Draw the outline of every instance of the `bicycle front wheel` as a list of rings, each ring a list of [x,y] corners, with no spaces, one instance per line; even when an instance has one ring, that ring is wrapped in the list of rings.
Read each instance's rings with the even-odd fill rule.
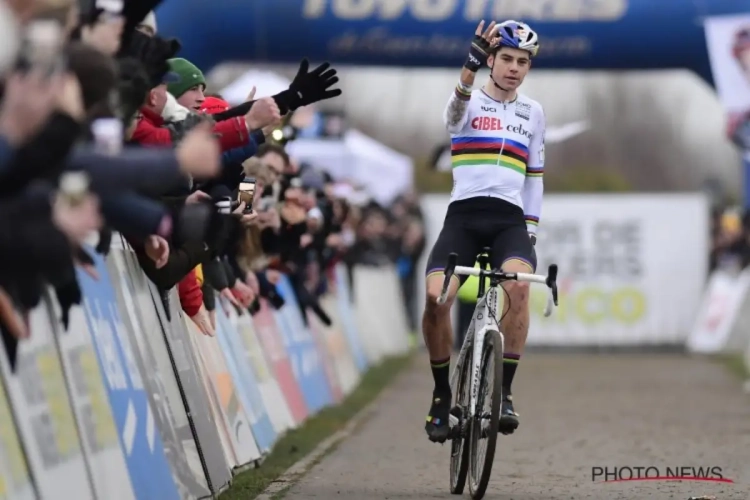
[[[482,353],[481,368],[476,413],[470,427],[469,438],[470,446],[469,488],[472,499],[477,500],[484,497],[489,481],[493,465],[498,435],[499,420],[502,399],[503,357],[503,339],[498,331],[488,331],[485,339],[485,343]]]
[[[465,486],[469,463],[469,443],[467,437],[471,421],[468,417],[468,411],[470,403],[470,381],[472,365],[471,360],[472,356],[470,350],[460,365],[455,368],[459,371],[458,376],[457,387],[453,388],[454,400],[451,412],[458,419],[451,443],[450,474],[450,490],[452,494],[461,495]]]

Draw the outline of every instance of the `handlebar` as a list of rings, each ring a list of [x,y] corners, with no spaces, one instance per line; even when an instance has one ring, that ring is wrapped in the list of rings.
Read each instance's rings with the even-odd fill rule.
[[[545,317],[550,316],[552,309],[552,305],[558,306],[558,292],[557,283],[558,267],[555,263],[549,266],[547,276],[543,275],[527,273],[509,273],[497,270],[485,270],[473,267],[456,266],[458,255],[452,252],[448,258],[448,262],[444,270],[444,280],[441,294],[438,298],[437,302],[442,305],[446,302],[451,278],[453,275],[476,276],[481,279],[488,278],[501,282],[513,280],[523,282],[537,283],[546,285],[549,289],[550,293],[544,312]]]

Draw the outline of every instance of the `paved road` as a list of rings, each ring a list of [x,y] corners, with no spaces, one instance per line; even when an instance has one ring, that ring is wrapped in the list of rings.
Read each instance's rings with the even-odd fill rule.
[[[514,435],[501,438],[486,499],[553,500],[593,499],[600,500],[670,499],[685,500],[692,496],[715,495],[717,500],[750,499],[750,397],[741,393],[740,384],[720,366],[707,361],[667,355],[528,355],[520,366],[514,390],[522,423]],[[431,392],[432,382],[424,355],[382,395],[377,408],[364,425],[310,471],[285,497],[289,499],[411,500],[460,498],[448,493],[449,446],[429,443],[422,428]],[[735,484],[699,482],[642,482],[608,483],[592,482],[592,467],[653,466],[660,468],[685,466],[722,467],[724,476],[735,480]]]

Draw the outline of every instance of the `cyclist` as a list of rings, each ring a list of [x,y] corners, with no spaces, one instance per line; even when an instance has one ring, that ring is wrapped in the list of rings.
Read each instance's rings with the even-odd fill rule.
[[[442,290],[444,268],[450,253],[457,253],[459,266],[471,266],[484,247],[491,247],[491,265],[507,272],[534,272],[536,265],[534,247],[543,194],[544,143],[546,123],[542,105],[517,92],[528,72],[539,47],[537,34],[526,24],[510,20],[499,24],[493,22],[483,31],[484,21],[479,23],[457,86],[450,98],[444,113],[445,125],[451,136],[452,169],[454,184],[443,227],[428,259],[426,281],[427,301],[423,317],[423,333],[428,349],[435,386],[425,429],[431,441],[443,442],[447,439],[451,397],[449,372],[452,338],[450,308],[461,283],[457,276],[450,284],[448,299],[442,307],[435,302]],[[526,341],[529,322],[528,283],[509,282],[504,285],[510,299],[504,302],[505,316],[501,324],[505,339],[503,370],[503,397],[500,424],[500,433],[510,434],[519,426],[519,417],[513,406],[511,384]],[[485,65],[490,67],[490,77],[481,89],[472,90],[477,71]]]

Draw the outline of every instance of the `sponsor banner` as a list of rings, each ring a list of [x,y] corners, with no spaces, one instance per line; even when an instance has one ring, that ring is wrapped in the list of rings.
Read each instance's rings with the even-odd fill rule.
[[[260,310],[252,318],[252,324],[274,373],[275,378],[284,396],[292,418],[291,427],[304,421],[307,416],[308,412],[303,395],[294,373],[287,351],[291,341],[284,333],[284,329],[279,328],[269,305],[265,299],[260,299]]]
[[[213,391],[214,400],[218,403],[220,413],[224,420],[237,461],[235,465],[241,467],[260,458],[260,452],[254,438],[251,425],[220,347],[216,338],[209,337],[201,333],[196,325],[187,317],[183,316],[188,335],[192,341],[203,368],[211,383],[210,387]]]
[[[120,310],[123,324],[132,344],[134,355],[142,374],[156,426],[159,431],[174,478],[181,496],[198,498],[211,495],[195,440],[170,360],[161,326],[143,274],[138,266],[133,254],[114,244],[106,261]]]
[[[15,421],[5,389],[5,381],[0,373],[0,500],[35,500],[37,496],[32,481],[20,439],[21,433],[16,427]],[[0,356],[7,359],[4,348],[0,348]]]
[[[324,336],[328,349],[334,360],[334,366],[336,370],[342,391],[345,395],[350,393],[357,385],[359,381],[360,374],[353,357],[346,338],[343,332],[343,328],[338,308],[338,302],[336,297],[332,295],[326,295],[321,300],[321,305],[326,312],[330,315],[333,324],[329,327],[327,327],[318,321],[318,325]]]
[[[368,361],[360,337],[356,322],[354,311],[356,305],[351,295],[348,280],[348,274],[345,264],[338,264],[335,268],[333,273],[335,278],[335,291],[334,295],[337,302],[337,308],[341,322],[341,326],[345,334],[349,345],[349,349],[354,359],[355,364],[360,372],[364,372],[368,366]]]
[[[701,194],[554,195],[546,198],[536,246],[540,273],[546,273],[549,263],[559,264],[559,306],[549,318],[543,318],[542,314],[548,291],[542,286],[532,286],[529,344],[581,345],[586,344],[678,344],[684,342],[693,326],[707,277],[709,214],[707,199]],[[670,286],[677,278],[680,286]]]
[[[693,352],[709,354],[722,352],[728,345],[731,333],[750,286],[750,269],[746,269],[739,273],[719,270],[712,273],[698,313],[698,317],[687,343],[687,348]]]
[[[305,325],[301,315],[298,303],[288,278],[284,275],[277,285],[278,292],[286,302],[280,310],[274,312],[278,324],[289,341],[287,349],[295,375],[303,394],[309,412],[313,414],[328,405],[332,400],[331,390],[322,363],[321,356],[309,330]]]
[[[308,311],[306,315],[308,323],[308,327],[321,355],[324,370],[327,379],[330,386],[334,404],[338,404],[343,398],[343,392],[340,381],[338,371],[335,366],[335,361],[323,330],[324,326],[318,317],[313,312]]]
[[[274,377],[256,333],[253,323],[248,314],[239,315],[229,306],[228,323],[237,334],[241,349],[237,353],[241,355],[244,364],[252,370],[264,405],[276,433],[281,433],[294,426],[294,420],[282,393],[279,385]]]
[[[128,469],[120,443],[116,426],[93,344],[83,309],[74,305],[69,312],[69,327],[67,331],[56,327],[54,331],[67,384],[87,465],[90,472],[96,497],[117,500],[130,500],[135,498]],[[60,310],[56,301],[48,301],[54,317],[60,317]]]
[[[248,417],[256,443],[262,453],[268,453],[276,439],[276,434],[259,389],[259,383],[247,361],[244,348],[238,334],[237,330],[233,328],[222,308],[218,307],[216,311],[216,335],[235,383],[238,389],[238,394]]]
[[[384,314],[384,302],[390,300],[388,294],[393,292],[389,287],[389,282],[382,280],[382,275],[387,273],[386,268],[358,266],[354,270],[354,292],[357,303],[356,311],[357,325],[369,359],[373,363],[379,362],[392,348],[394,335],[406,335],[406,330],[393,333],[390,314]],[[390,309],[391,314],[397,314],[395,309]],[[399,312],[403,311],[403,306]]]
[[[205,71],[222,61],[243,60],[298,63],[299,51],[282,33],[267,26],[284,25],[287,33],[305,33],[305,54],[312,60],[323,60],[354,65],[460,67],[467,56],[467,44],[480,20],[518,19],[529,23],[539,33],[541,47],[534,67],[561,69],[622,69],[688,68],[706,77],[707,57],[700,24],[696,20],[708,15],[747,11],[745,2],[735,0],[656,1],[650,0],[359,0],[294,0],[262,2],[247,10],[243,2],[223,1],[184,0],[178,3],[165,1],[157,11],[160,30],[184,41],[184,55]],[[642,30],[643,25],[668,26],[672,35],[667,40],[655,30]],[[249,31],[255,34],[254,43],[248,47],[241,42]],[[190,22],[183,14],[187,9],[196,17]],[[620,42],[629,39],[627,48]]]
[[[107,386],[110,404],[112,408],[136,497],[143,500],[153,498],[178,499],[179,495],[170,467],[167,461],[160,434],[156,427],[153,414],[131,343],[121,319],[114,291],[106,265],[99,254],[92,252],[100,279],[94,280],[83,272],[78,271],[78,280],[83,292],[87,325],[97,351],[99,361]]]
[[[529,345],[600,345],[683,344],[692,330],[708,276],[709,230],[709,209],[707,197],[698,193],[638,194],[545,194],[537,244],[538,272],[546,274],[549,263],[558,263],[559,305],[548,319],[542,316],[548,292],[544,285],[531,285]],[[422,201],[426,219],[427,249],[431,248],[441,230],[449,199],[448,194],[427,196]],[[418,300],[424,301],[423,285]],[[420,267],[425,270],[426,255]]]
[[[364,302],[361,306],[372,310],[373,316],[379,315],[388,321],[384,325],[381,321],[386,341],[385,351],[386,355],[396,355],[406,353],[409,348],[409,330],[403,304],[403,293],[399,281],[397,270],[393,267],[387,267],[373,273],[373,269],[364,268],[367,274],[360,275],[363,285],[371,282],[370,289],[374,291],[380,291],[386,300],[377,301],[374,296],[372,301]]]
[[[40,305],[29,313],[29,327],[32,335],[18,343],[16,372],[11,373],[6,353],[0,355],[0,374],[5,380],[7,394],[19,433],[40,498],[53,500],[80,499],[93,499],[94,495],[81,446],[75,418],[65,380],[65,376],[53,338],[52,320],[45,305]]]
[[[174,371],[183,403],[192,421],[191,427],[203,468],[207,472],[209,488],[215,495],[231,481],[230,465],[235,463],[229,452],[230,447],[225,441],[226,436],[222,433],[223,419],[217,417],[218,413],[211,400],[208,380],[202,374],[182,318],[177,291],[173,289],[167,296],[171,322],[166,316],[163,302],[155,285],[144,277],[143,282],[148,288],[151,300],[151,308],[156,310],[163,334],[168,355]]]

